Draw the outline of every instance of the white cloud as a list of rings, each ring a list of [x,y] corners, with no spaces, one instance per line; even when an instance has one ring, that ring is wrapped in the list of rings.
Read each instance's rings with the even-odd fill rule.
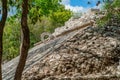
[[[85,7],[87,8],[80,6],[74,6],[70,5],[70,0],[62,0],[61,4],[65,5],[65,9],[69,9],[74,12],[85,12],[91,8],[101,8],[102,4],[98,5],[100,6],[89,7]],[[90,0],[91,2],[92,3],[96,3],[98,1],[94,0]],[[88,1],[89,1],[89,0],[85,0]]]
[[[80,6],[77,6],[65,5],[65,9],[69,9],[74,12],[83,12],[83,10],[86,9]]]
[[[62,2],[61,3],[65,5],[66,5],[70,4],[70,0],[62,0]]]
[[[81,6],[74,6],[70,5],[70,0],[62,0],[61,4],[65,5],[65,9],[69,9],[74,12],[83,12],[84,8]]]

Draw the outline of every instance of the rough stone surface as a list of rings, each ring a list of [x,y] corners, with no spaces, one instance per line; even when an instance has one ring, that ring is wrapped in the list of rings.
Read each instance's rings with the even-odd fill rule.
[[[23,74],[23,80],[87,80],[91,79],[100,80],[120,80],[120,23],[118,19],[114,18],[108,24],[103,27],[88,27],[81,31],[77,34],[72,37],[61,44],[60,43],[61,46],[52,51],[52,54],[51,54],[46,57],[41,61],[40,61],[35,64]]]

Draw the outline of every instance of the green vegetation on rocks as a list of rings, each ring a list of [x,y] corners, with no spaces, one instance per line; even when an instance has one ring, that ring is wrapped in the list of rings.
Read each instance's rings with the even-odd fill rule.
[[[97,23],[99,26],[103,26],[108,23],[109,23],[109,22],[113,17],[117,17],[119,21],[120,17],[120,0],[115,0],[112,2],[108,0],[104,3],[103,10],[104,10],[106,14],[105,13],[106,16],[100,20],[97,21]]]

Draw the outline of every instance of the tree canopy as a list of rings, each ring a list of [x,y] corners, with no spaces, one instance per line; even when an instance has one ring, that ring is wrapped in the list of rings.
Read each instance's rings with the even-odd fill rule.
[[[61,0],[30,0],[28,10],[29,10],[28,17],[28,24],[30,31],[30,38],[31,42],[30,44],[32,48],[34,46],[32,45],[41,40],[40,38],[40,34],[44,32],[50,32],[50,33],[54,32],[54,29],[61,26],[72,16],[72,12],[70,10],[66,10],[64,6],[65,5],[60,4]],[[4,38],[3,44],[3,60],[9,60],[15,57],[19,54],[19,50],[21,49],[17,48],[20,46],[20,21],[22,10],[22,5],[21,7],[22,1],[23,0],[8,0],[8,12],[12,15],[8,15],[5,29],[3,38]],[[7,43],[9,44],[4,44]]]

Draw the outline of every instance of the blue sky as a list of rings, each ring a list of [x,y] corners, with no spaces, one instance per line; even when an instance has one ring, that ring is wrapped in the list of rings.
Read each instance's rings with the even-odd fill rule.
[[[8,12],[8,16],[10,16],[15,15],[16,11],[16,7],[10,7],[10,11]],[[0,14],[0,21],[2,17],[2,14]]]
[[[69,9],[75,12],[80,12],[80,11],[84,12],[90,8],[98,8],[102,5],[100,5],[97,7],[96,5],[97,1],[101,1],[102,3],[102,0],[62,0],[62,4],[64,4],[67,10],[68,9]],[[92,3],[88,5],[87,3],[88,1]]]
[[[84,12],[88,10],[90,8],[99,8],[101,5],[97,7],[96,6],[97,1],[101,1],[102,3],[102,0],[62,0],[62,4],[64,4],[66,9],[69,9],[74,12]],[[9,16],[14,14],[15,12],[14,13],[15,9],[16,8],[12,8],[8,14]],[[92,3],[88,5],[87,2],[89,1]],[[1,14],[0,17],[1,19]]]

